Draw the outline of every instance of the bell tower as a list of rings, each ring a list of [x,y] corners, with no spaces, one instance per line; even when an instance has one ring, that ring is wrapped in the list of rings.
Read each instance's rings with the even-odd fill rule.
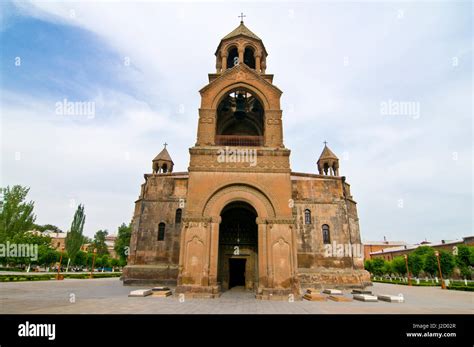
[[[227,286],[229,268],[232,256],[225,247],[241,247],[237,244],[222,245],[223,236],[238,243],[241,238],[232,236],[232,229],[241,230],[225,217],[236,215],[255,215],[251,221],[244,223],[251,229],[241,232],[257,242],[248,249],[246,274],[252,274],[252,279],[246,278],[246,286],[253,289],[262,297],[271,296],[277,288],[279,293],[285,295],[296,291],[296,243],[293,230],[294,218],[290,202],[292,197],[291,172],[289,160],[290,151],[283,145],[282,112],[280,105],[281,90],[273,84],[273,75],[266,73],[268,55],[262,40],[245,25],[242,16],[239,26],[221,39],[216,50],[216,73],[209,73],[209,83],[200,90],[201,100],[196,144],[190,149],[189,179],[185,214],[181,234],[180,257],[180,270],[178,278],[178,291],[189,293],[199,291],[215,295]],[[257,230],[254,239],[249,230]],[[253,212],[241,212],[238,208]]]

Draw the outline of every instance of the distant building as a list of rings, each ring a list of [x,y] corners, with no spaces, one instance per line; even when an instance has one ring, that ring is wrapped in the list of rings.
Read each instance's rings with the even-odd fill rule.
[[[36,230],[32,230],[28,232],[37,235],[46,236],[51,238],[51,247],[57,250],[60,250],[65,247],[65,241],[68,233],[51,231],[47,230],[43,232]]]
[[[112,234],[106,236],[105,241],[110,257],[114,258],[118,258],[114,248],[117,237],[117,235]]]
[[[428,246],[438,250],[444,250],[452,253],[456,251],[457,246],[465,244],[466,245],[474,246],[474,236],[468,236],[461,239],[453,240],[442,240],[438,243],[430,243],[425,240],[419,244],[411,245],[404,245],[396,247],[385,248],[381,250],[370,253],[370,258],[381,258],[385,260],[389,261],[398,256],[402,256],[406,254],[409,254],[421,246]]]
[[[388,242],[385,236],[383,241],[367,241],[363,242],[364,250],[364,259],[370,259],[371,257],[370,253],[375,252],[391,247],[403,246],[407,245],[407,243],[403,241],[389,241]]]

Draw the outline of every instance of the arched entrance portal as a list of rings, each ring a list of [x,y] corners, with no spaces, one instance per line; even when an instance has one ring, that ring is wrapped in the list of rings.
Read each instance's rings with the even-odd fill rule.
[[[221,289],[226,290],[238,286],[242,286],[249,290],[256,289],[258,284],[258,227],[256,223],[257,213],[251,205],[245,202],[238,201],[230,203],[224,207],[221,213],[221,222],[219,228],[219,239],[218,280],[221,284]]]

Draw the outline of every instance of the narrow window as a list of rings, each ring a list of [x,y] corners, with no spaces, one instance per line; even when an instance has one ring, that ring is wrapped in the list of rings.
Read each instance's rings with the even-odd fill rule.
[[[326,224],[325,223],[322,227],[323,241],[324,244],[330,244],[330,233],[329,226]]]
[[[161,223],[159,224],[158,233],[158,241],[163,241],[165,236],[165,223]]]
[[[308,209],[306,209],[304,213],[305,217],[305,224],[311,224],[311,211]]]
[[[179,224],[181,223],[182,213],[182,208],[181,210],[180,208],[176,210],[175,220],[175,224]]]

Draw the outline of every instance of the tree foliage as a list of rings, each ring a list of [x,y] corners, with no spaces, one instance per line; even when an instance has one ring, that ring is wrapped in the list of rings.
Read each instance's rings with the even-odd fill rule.
[[[66,243],[66,248],[69,255],[73,264],[80,249],[84,241],[83,232],[84,225],[85,221],[84,207],[83,205],[79,205],[74,215],[74,216],[69,233],[67,235],[65,243]]]
[[[118,232],[117,237],[114,248],[119,258],[126,261],[129,254],[130,241],[131,235],[131,225],[128,225],[128,226],[124,223],[118,227]]]
[[[94,240],[92,242],[91,246],[96,249],[98,255],[103,256],[101,255],[109,254],[106,243],[105,244],[106,236],[108,236],[108,231],[106,230],[100,230],[96,232],[94,236]]]
[[[36,217],[33,212],[34,206],[34,202],[32,201],[26,202],[25,200],[30,188],[23,187],[19,185],[15,185],[12,187],[8,186],[2,190],[3,196],[3,200],[0,215],[0,242],[4,242],[5,240],[10,239],[17,234],[26,232],[33,229],[34,223]]]

